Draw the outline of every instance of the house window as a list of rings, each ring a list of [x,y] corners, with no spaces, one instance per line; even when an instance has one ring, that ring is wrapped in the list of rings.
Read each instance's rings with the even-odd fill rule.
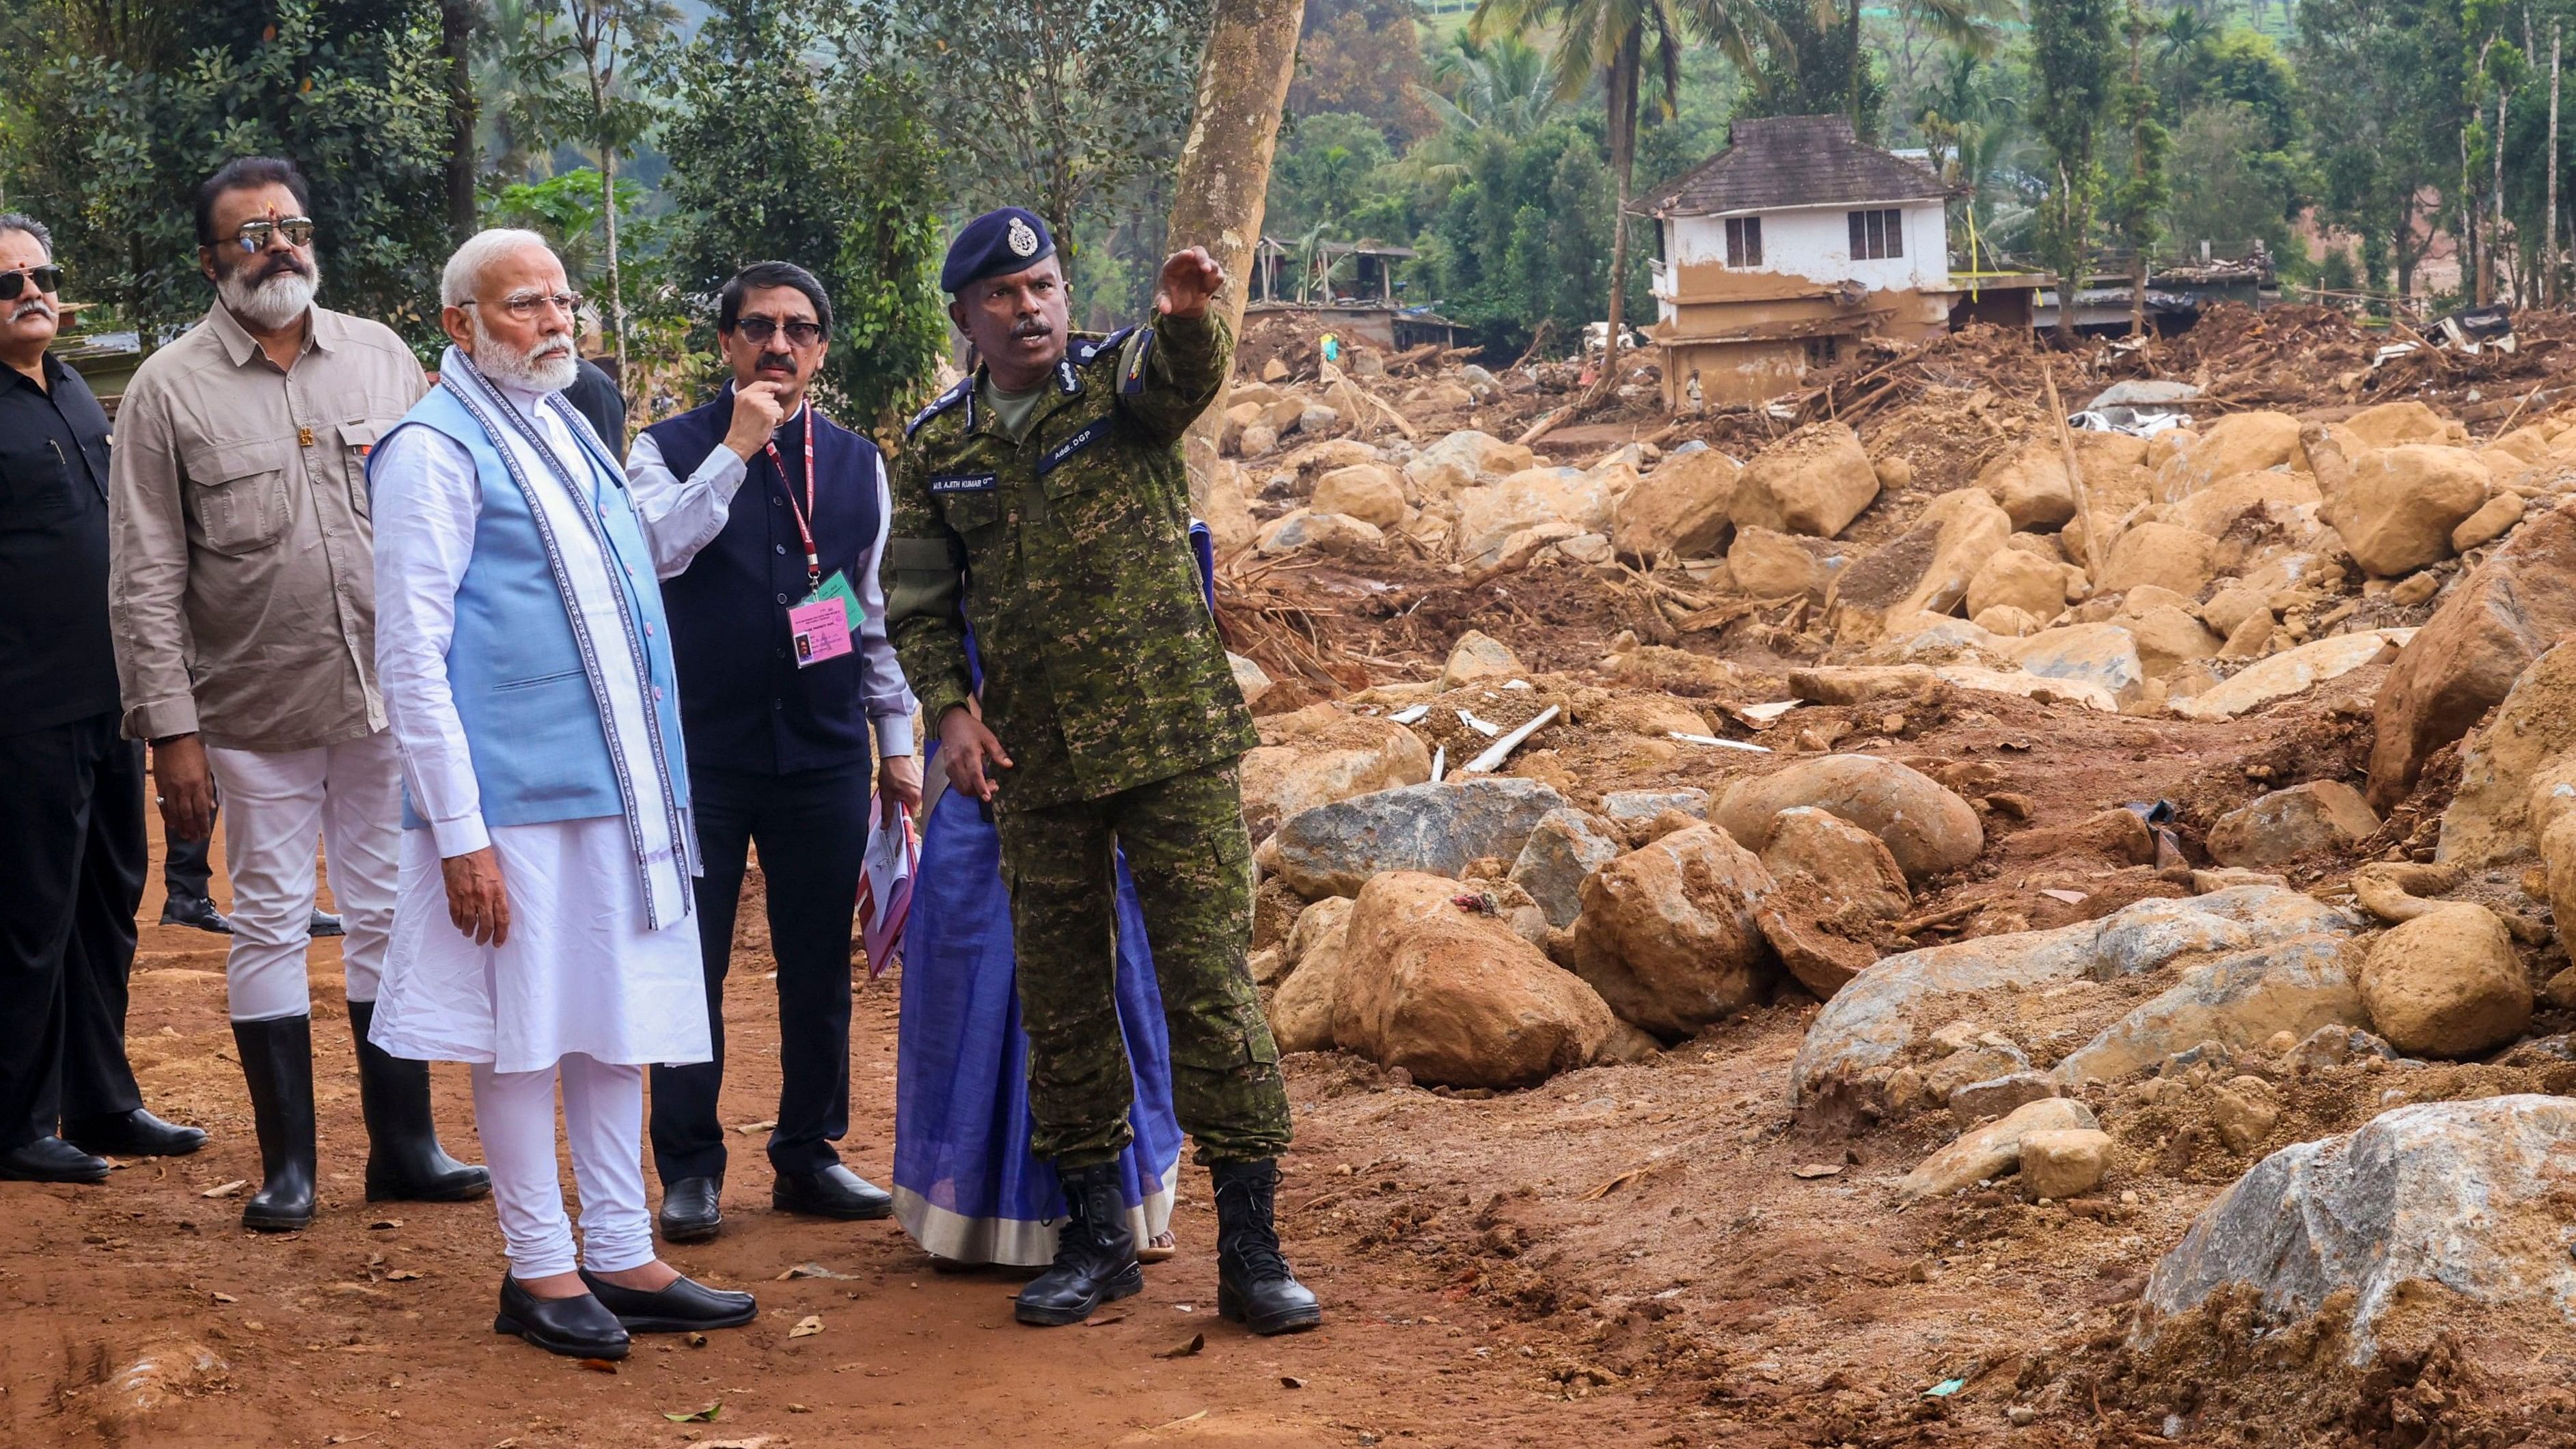
[[[1902,214],[1898,208],[1848,212],[1851,257],[1854,261],[1899,258],[1903,257]]]
[[[1726,219],[1727,265],[1731,268],[1758,268],[1763,264],[1761,222],[1760,217],[1738,217]]]

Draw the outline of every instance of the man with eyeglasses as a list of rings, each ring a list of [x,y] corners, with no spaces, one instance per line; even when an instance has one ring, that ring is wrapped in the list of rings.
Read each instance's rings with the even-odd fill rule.
[[[768,260],[748,266],[718,293],[717,337],[734,378],[710,403],[644,430],[627,461],[638,506],[673,532],[663,587],[678,664],[695,815],[706,870],[697,922],[714,1060],[652,1069],[652,1145],[664,1192],[659,1225],[670,1242],[704,1241],[717,1235],[727,1153],[717,1108],[723,1070],[721,1005],[748,851],[756,843],[763,872],[780,1010],[781,1094],[767,1147],[776,1209],[842,1221],[889,1217],[893,1198],[840,1163],[832,1144],[847,1133],[853,913],[869,826],[871,732],[881,761],[881,798],[919,810],[921,785],[910,720],[915,704],[886,636],[877,567],[891,510],[886,466],[871,441],[824,418],[808,394],[827,353],[832,311],[824,286],[802,266]],[[839,634],[806,629],[817,606],[838,612]]]
[[[458,1202],[488,1193],[489,1175],[445,1154],[434,1131],[426,1065],[394,1059],[367,1041],[393,916],[401,790],[397,757],[376,677],[372,524],[363,463],[376,440],[428,390],[420,364],[391,329],[315,305],[320,276],[308,188],[291,162],[257,157],[233,160],[199,187],[194,214],[201,269],[217,295],[203,322],[144,361],[123,400],[111,475],[114,632],[128,736],[150,740],[157,799],[172,840],[204,839],[219,789],[224,799],[234,933],[226,965],[229,1010],[261,1148],[262,1184],[242,1209],[247,1228],[296,1231],[313,1219],[318,1178],[311,1015],[306,966],[318,840],[345,925],[345,991],[369,1143],[366,1198]]]
[[[197,1150],[206,1134],[162,1121],[144,1109],[123,1048],[127,990],[147,858],[141,746],[120,737],[118,693],[109,627],[108,419],[80,375],[48,352],[61,322],[60,277],[47,228],[22,214],[0,213],[0,514],[0,780],[0,1014],[0,1179],[96,1183],[111,1172],[106,1155],[180,1154]]]

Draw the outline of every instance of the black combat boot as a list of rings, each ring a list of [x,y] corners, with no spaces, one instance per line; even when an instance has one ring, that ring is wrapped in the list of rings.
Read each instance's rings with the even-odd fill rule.
[[[1015,1315],[1019,1322],[1047,1327],[1079,1323],[1105,1303],[1136,1294],[1144,1287],[1116,1162],[1089,1167],[1058,1170],[1068,1210],[1052,1266],[1022,1289],[1016,1300]]]
[[[1273,1159],[1252,1162],[1211,1164],[1218,1221],[1218,1309],[1223,1318],[1247,1324],[1255,1334],[1274,1335],[1314,1327],[1322,1320],[1316,1295],[1297,1282],[1281,1250],[1274,1226],[1274,1195],[1280,1177]]]
[[[374,1002],[347,1002],[356,1050],[363,1113],[370,1140],[365,1189],[368,1200],[463,1201],[484,1197],[491,1190],[488,1170],[459,1162],[445,1153],[434,1131],[427,1063],[395,1058],[369,1041]]]
[[[231,1023],[252,1103],[263,1174],[260,1189],[244,1204],[243,1226],[256,1231],[297,1231],[309,1226],[315,1211],[316,1138],[309,1014],[264,1020]]]

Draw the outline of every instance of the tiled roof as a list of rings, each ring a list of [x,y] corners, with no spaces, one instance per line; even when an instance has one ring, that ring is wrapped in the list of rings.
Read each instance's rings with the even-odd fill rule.
[[[1742,119],[1729,126],[1729,146],[1650,200],[1643,209],[1653,215],[1701,215],[1792,207],[1937,199],[1947,191],[1933,171],[1857,140],[1847,117],[1829,115]]]

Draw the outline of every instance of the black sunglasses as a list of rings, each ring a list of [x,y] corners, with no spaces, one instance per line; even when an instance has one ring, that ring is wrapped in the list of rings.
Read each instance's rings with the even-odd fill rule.
[[[812,346],[823,337],[823,328],[814,321],[796,320],[781,324],[767,317],[747,316],[737,319],[735,330],[756,345],[765,345],[782,330],[791,344],[798,347]]]
[[[25,279],[32,279],[36,291],[40,293],[58,293],[63,275],[62,267],[48,264],[35,267],[0,272],[0,301],[14,301],[23,294]]]

